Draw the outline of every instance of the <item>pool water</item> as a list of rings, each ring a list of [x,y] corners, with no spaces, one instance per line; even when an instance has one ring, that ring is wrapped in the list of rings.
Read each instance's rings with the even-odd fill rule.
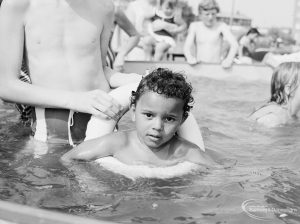
[[[105,170],[90,163],[81,163],[71,169],[67,169],[59,162],[59,157],[71,147],[66,146],[48,145],[30,140],[28,136],[30,132],[29,128],[24,128],[18,121],[18,114],[12,105],[0,103],[0,199],[26,205],[103,220],[124,223],[220,223],[300,223],[300,137],[300,122],[296,121],[286,126],[270,129],[254,124],[247,118],[254,108],[267,101],[269,94],[269,85],[262,82],[238,82],[230,80],[216,80],[200,77],[191,79],[194,87],[195,104],[193,111],[201,127],[206,147],[210,153],[216,154],[225,161],[237,161],[234,166],[224,169],[209,169],[205,172],[200,171],[180,177],[165,180],[153,179],[142,179],[132,180]],[[133,127],[126,115],[121,122],[120,129],[127,129]]]

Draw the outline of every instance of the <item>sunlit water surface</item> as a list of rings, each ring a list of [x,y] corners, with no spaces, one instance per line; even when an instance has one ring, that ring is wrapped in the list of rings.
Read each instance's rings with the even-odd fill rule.
[[[192,78],[194,89],[195,104],[193,111],[201,127],[206,147],[210,153],[217,155],[219,159],[230,162],[236,161],[235,165],[225,169],[210,169],[175,178],[165,180],[151,179],[142,179],[132,180],[106,170],[90,163],[83,163],[70,170],[60,164],[59,157],[71,147],[66,146],[48,145],[29,140],[30,129],[22,127],[18,120],[18,114],[14,109],[13,105],[0,103],[0,199],[26,205],[103,220],[125,223],[258,223],[300,223],[300,180],[299,176],[300,158],[300,121],[281,127],[269,129],[254,124],[247,119],[252,110],[266,101],[269,94],[269,85],[260,82],[244,83],[227,80],[220,81],[204,78]],[[125,116],[121,123],[121,129],[132,128],[129,117]]]

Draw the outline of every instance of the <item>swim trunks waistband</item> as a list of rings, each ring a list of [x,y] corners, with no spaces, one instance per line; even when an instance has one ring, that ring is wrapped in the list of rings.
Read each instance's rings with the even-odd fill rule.
[[[85,138],[86,128],[91,116],[90,114],[75,112],[65,109],[43,108],[35,108],[33,115],[33,123],[32,128],[33,134],[35,139],[45,142],[51,143],[55,143],[68,144],[73,145],[81,143]]]

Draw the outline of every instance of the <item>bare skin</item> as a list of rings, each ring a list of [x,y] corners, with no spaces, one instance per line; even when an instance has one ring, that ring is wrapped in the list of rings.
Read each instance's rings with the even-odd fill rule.
[[[0,61],[0,97],[5,100],[37,106],[64,108],[96,115],[104,115],[113,118],[118,116],[121,106],[108,95],[109,85],[104,72],[104,65],[113,19],[114,8],[112,2],[104,0],[4,0],[1,6],[0,25],[0,54],[5,55],[5,59]],[[24,49],[26,49],[26,56],[33,85],[21,82],[18,78]]]
[[[140,35],[122,10],[118,7],[116,7],[115,14],[115,20],[116,24],[118,24],[120,28],[126,32],[129,37],[127,41],[118,49],[118,53],[115,59],[114,64],[114,69],[118,71],[122,71],[123,69],[125,57],[138,43],[140,39]]]
[[[217,21],[217,9],[212,9],[210,10],[204,10],[200,12],[201,21],[198,21],[191,23],[184,47],[184,53],[188,63],[192,65],[202,62],[211,63],[221,63],[223,68],[228,68],[232,66],[233,60],[238,50],[238,44],[235,38],[231,32],[228,26],[221,22]],[[222,39],[227,40],[230,46],[229,52],[222,62],[221,59],[221,53]],[[191,50],[196,48],[195,56]]]
[[[212,160],[194,144],[176,136],[175,133],[184,121],[182,108],[184,103],[181,99],[175,98],[166,98],[165,96],[152,92],[148,92],[141,96],[136,106],[132,104],[132,119],[135,123],[137,129],[130,131],[116,132],[94,139],[82,143],[65,154],[62,158],[63,161],[69,162],[72,160],[85,160],[89,161],[108,156],[112,156],[124,163],[128,165],[135,165],[140,164],[158,166],[167,166],[174,165],[180,162],[187,161],[198,164],[210,165],[213,164]]]

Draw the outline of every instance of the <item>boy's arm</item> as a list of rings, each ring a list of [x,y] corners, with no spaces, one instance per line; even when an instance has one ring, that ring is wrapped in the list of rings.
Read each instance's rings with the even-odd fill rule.
[[[190,28],[189,26],[188,32],[185,43],[184,44],[184,49],[183,47],[184,54],[186,58],[188,63],[191,64],[196,64],[197,62],[196,57],[192,55],[191,51],[192,47],[196,47],[195,44],[196,32],[194,23],[191,23]]]
[[[198,150],[200,149],[196,147],[192,147],[190,148],[189,148],[185,156],[185,160],[196,164],[208,166],[216,166],[216,164],[213,160],[207,153],[202,151],[203,150]]]
[[[121,142],[124,138],[120,137],[120,134],[116,133],[112,133],[107,135],[94,139],[83,142],[68,152],[64,154],[61,158],[62,161],[66,162],[70,162],[73,160],[82,160],[87,161],[96,160],[96,159],[109,156],[113,156],[116,151],[121,148]]]
[[[230,48],[228,53],[226,57],[222,62],[222,66],[225,68],[230,68],[236,55],[238,50],[238,43],[236,39],[230,30],[230,29],[226,24],[222,24],[222,33],[225,40],[227,40],[230,46]]]

